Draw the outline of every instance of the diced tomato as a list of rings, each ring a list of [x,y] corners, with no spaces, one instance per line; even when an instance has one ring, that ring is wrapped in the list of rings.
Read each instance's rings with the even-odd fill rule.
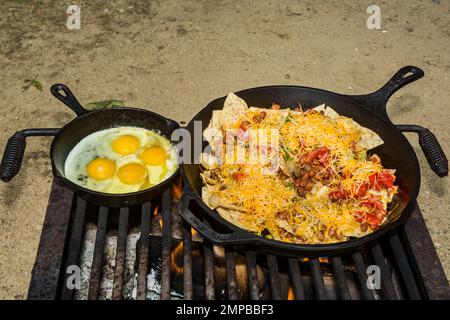
[[[270,107],[274,110],[280,110],[281,108],[279,104],[272,104],[272,107]]]
[[[383,170],[383,171],[379,173],[375,173],[369,176],[369,179],[371,188],[376,189],[374,190],[379,190],[383,187],[385,188],[389,188],[393,186],[394,185],[395,177],[394,175],[385,170]]]
[[[376,190],[379,191],[380,189],[380,187],[377,180],[378,176],[378,173],[375,173],[369,176],[370,186],[371,188]]]
[[[331,191],[329,194],[329,198],[333,201],[343,200],[348,198],[349,197],[349,193],[347,190],[343,189],[339,189],[337,190]]]
[[[237,181],[238,181],[245,177],[245,173],[239,172],[234,172],[232,175],[233,179]]]
[[[383,203],[376,199],[372,197],[367,200],[361,203],[364,205],[364,206],[377,209],[380,210],[384,210],[384,206]]]
[[[381,223],[383,218],[373,214],[367,213],[366,216],[366,221],[370,226],[373,229],[379,227]]]
[[[326,146],[322,146],[310,152],[304,156],[301,160],[302,164],[306,164],[310,163],[315,159],[317,158],[322,164],[322,165],[327,166],[329,159],[329,151],[327,147]]]
[[[368,183],[366,182],[364,182],[355,187],[355,196],[358,197],[362,197],[366,195],[368,187]]]
[[[357,210],[359,211],[355,211],[353,215],[355,219],[358,223],[360,223],[364,221],[366,217],[366,212],[364,211]]]
[[[395,176],[392,174],[384,170],[378,175],[378,176],[377,180],[379,184],[381,184],[383,187],[388,188],[393,186],[395,180]]]

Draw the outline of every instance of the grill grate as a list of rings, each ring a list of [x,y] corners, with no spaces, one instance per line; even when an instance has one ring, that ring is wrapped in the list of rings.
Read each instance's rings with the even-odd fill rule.
[[[167,190],[159,200],[145,203],[141,206],[120,209],[100,207],[87,203],[59,186],[54,185],[30,285],[29,298],[34,299],[180,299],[299,299],[367,299],[420,299],[448,297],[448,284],[418,209],[403,230],[383,239],[379,243],[352,254],[333,257],[310,258],[306,257],[288,258],[230,247],[222,248],[206,241],[180,219],[178,212],[178,200],[172,196],[172,190]],[[368,265],[378,265],[381,271],[381,289],[371,289],[366,286]],[[72,273],[65,273],[69,266],[81,266],[81,288],[71,289],[66,285]],[[49,259],[50,244],[63,242],[64,246]],[[67,228],[56,233],[50,231],[52,222]],[[50,270],[57,271],[58,278],[50,277]]]

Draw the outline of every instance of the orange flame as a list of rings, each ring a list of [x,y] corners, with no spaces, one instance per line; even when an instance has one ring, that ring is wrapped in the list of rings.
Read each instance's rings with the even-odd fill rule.
[[[182,190],[181,179],[172,185],[172,193],[175,199],[176,200],[180,200],[182,195]]]
[[[295,298],[294,292],[292,286],[289,286],[287,300],[294,300]]]
[[[193,236],[197,234],[198,232],[193,228],[191,228],[191,235]]]
[[[178,265],[177,266],[177,261],[176,259],[183,255],[183,244],[181,241],[177,246],[171,253],[170,266],[171,271],[178,275],[181,275],[183,272],[183,267]]]
[[[158,205],[156,206],[155,207],[153,211],[153,216],[157,216],[159,212],[159,206]]]

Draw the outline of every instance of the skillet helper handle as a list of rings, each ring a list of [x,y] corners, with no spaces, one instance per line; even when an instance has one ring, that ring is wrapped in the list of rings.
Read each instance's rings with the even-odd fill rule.
[[[424,71],[418,67],[414,66],[405,66],[397,71],[387,83],[373,93],[358,95],[351,95],[347,97],[361,104],[386,119],[389,119],[386,110],[386,103],[393,94],[401,88],[423,77],[424,75]]]
[[[46,128],[44,129],[27,129],[17,132],[12,136],[8,139],[0,166],[0,179],[5,182],[9,182],[19,172],[22,162],[26,145],[26,138],[29,136],[52,136],[56,135],[59,129]]]
[[[53,95],[54,96],[63,103],[76,113],[77,116],[79,116],[89,112],[89,111],[84,108],[78,101],[74,94],[73,94],[69,88],[69,87],[64,84],[55,84],[51,86],[50,90]]]
[[[396,125],[399,130],[403,132],[416,132],[419,136],[419,144],[428,162],[430,167],[439,177],[443,177],[448,175],[448,161],[446,156],[438,140],[434,134],[428,129],[417,125]]]
[[[248,244],[257,242],[258,240],[256,235],[247,234],[238,230],[230,233],[220,233],[216,231],[210,226],[202,221],[192,213],[189,207],[191,201],[197,201],[191,191],[185,191],[182,197],[180,209],[180,213],[182,217],[187,223],[204,237],[210,241],[215,244],[224,245],[229,245]]]

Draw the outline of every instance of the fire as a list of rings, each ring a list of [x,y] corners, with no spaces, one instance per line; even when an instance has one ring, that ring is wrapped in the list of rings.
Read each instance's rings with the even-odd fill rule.
[[[319,263],[329,263],[329,259],[328,258],[320,257],[318,259]],[[301,262],[308,262],[311,260],[308,258],[305,258],[301,259]]]
[[[295,298],[294,292],[292,286],[289,286],[287,300],[294,300]]]
[[[181,241],[176,247],[175,249],[171,251],[170,267],[171,271],[178,275],[184,274],[183,273],[183,267],[178,265],[177,262],[177,258],[182,257],[183,255],[183,244]]]
[[[191,235],[193,236],[197,234],[198,232],[193,228],[191,228]]]
[[[159,216],[159,205],[156,205],[153,211],[153,217],[159,217],[157,218],[160,226],[161,231],[163,226],[162,218],[163,217]]]
[[[182,189],[181,180],[180,178],[177,182],[172,185],[172,193],[175,200],[180,200],[182,195]]]
[[[329,259],[327,258],[319,257],[319,262],[322,263],[329,263]]]

